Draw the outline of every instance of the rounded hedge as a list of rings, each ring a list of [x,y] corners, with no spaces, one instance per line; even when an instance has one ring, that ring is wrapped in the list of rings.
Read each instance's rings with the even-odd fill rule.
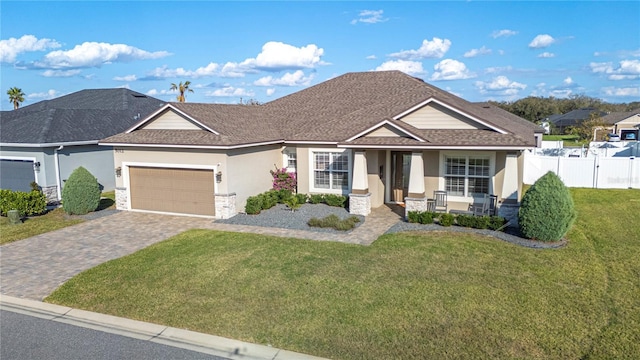
[[[525,194],[522,200],[518,215],[519,226],[522,234],[528,238],[549,242],[561,240],[570,228],[576,218],[576,214],[573,200],[569,191],[560,178],[552,172],[549,172],[536,181]]]
[[[97,180],[89,171],[82,167],[79,167],[72,172],[65,184],[62,193],[62,203],[64,211],[69,214],[82,215],[93,211],[97,209],[99,205],[101,195],[100,186]]]

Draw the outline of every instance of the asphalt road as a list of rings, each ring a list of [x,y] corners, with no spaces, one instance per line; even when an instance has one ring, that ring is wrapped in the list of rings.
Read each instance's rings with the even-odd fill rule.
[[[183,359],[204,359],[225,360],[225,358],[156,343],[104,332],[3,310],[0,313],[0,360],[36,360],[40,359],[55,360],[92,359],[96,360],[105,359],[134,359],[138,360]]]

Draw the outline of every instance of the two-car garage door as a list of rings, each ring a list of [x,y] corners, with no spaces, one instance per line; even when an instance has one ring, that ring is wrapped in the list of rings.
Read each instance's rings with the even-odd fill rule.
[[[210,169],[188,169],[140,167],[130,166],[129,170],[131,205],[132,209],[173,213],[214,216],[215,207],[214,198],[214,171]]]

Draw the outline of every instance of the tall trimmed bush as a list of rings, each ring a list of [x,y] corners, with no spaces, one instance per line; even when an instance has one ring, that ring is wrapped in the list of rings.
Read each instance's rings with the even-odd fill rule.
[[[567,233],[576,217],[576,213],[573,200],[568,189],[557,175],[552,172],[549,172],[536,181],[523,197],[518,216],[519,225],[522,234],[528,238],[549,242],[561,240],[563,236]]]
[[[46,212],[46,206],[47,202],[46,197],[42,192],[38,191],[23,192],[4,189],[0,189],[0,214],[3,216],[7,216],[8,211],[13,210],[18,210],[21,216],[30,216],[42,214]]]
[[[63,208],[67,214],[83,215],[95,210],[99,207],[101,193],[98,181],[90,172],[83,167],[79,167],[72,172],[65,184],[62,193],[62,200]]]

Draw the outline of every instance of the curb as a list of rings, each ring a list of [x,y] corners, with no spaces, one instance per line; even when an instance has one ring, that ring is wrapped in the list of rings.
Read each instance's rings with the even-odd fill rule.
[[[280,360],[321,360],[322,358],[280,349],[202,333],[108,315],[32,300],[0,295],[0,309],[77,326],[119,335],[153,342],[231,359]]]

